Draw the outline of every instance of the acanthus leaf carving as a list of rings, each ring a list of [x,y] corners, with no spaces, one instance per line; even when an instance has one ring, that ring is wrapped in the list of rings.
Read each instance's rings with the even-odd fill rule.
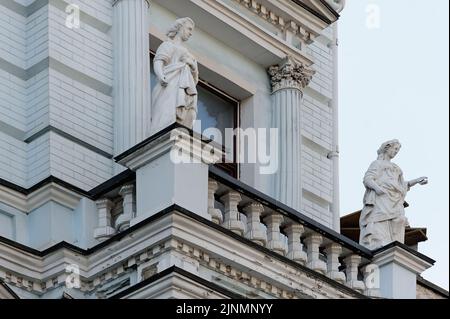
[[[271,78],[272,94],[282,89],[286,89],[290,88],[297,89],[301,91],[307,86],[308,86],[315,72],[314,70],[308,67],[304,64],[300,62],[295,61],[292,57],[287,57],[281,64],[273,66],[269,68],[268,72]]]

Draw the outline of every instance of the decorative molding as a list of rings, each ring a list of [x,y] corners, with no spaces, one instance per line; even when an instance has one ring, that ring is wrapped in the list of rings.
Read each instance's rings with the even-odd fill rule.
[[[189,16],[195,20],[199,28],[206,30],[213,36],[222,39],[228,45],[236,46],[236,50],[245,56],[262,65],[268,67],[288,55],[294,56],[297,60],[301,61],[307,65],[313,65],[313,58],[300,48],[286,41],[282,32],[274,32],[273,27],[269,30],[253,19],[245,14],[238,4],[230,2],[232,0],[190,0],[189,5],[192,5],[192,11]],[[308,12],[301,10],[294,3],[295,9],[295,17],[288,18],[286,21],[306,19],[311,27],[318,34],[327,27],[326,23]],[[179,16],[183,14],[182,8],[186,4],[186,0],[152,0],[162,7],[171,11]],[[205,10],[212,19],[203,19]],[[283,7],[284,12],[289,16],[290,10]],[[245,41],[246,46],[239,46],[240,43]]]
[[[317,37],[323,29],[324,29],[334,21],[337,17],[326,17],[322,12],[318,13],[302,3],[295,1],[291,2],[290,0],[286,1],[262,0],[233,0],[241,5],[284,32],[288,30],[298,37],[302,42],[311,43],[315,37]]]
[[[228,259],[235,266],[238,257],[239,259],[240,271],[249,272],[254,276],[276,279],[277,285],[287,290],[305,288],[305,291],[311,289],[311,295],[333,298],[363,298],[365,297],[335,281],[315,271],[265,248],[244,238],[237,240],[238,235],[229,231],[225,232],[219,232],[214,228],[221,227],[209,222],[214,226],[210,228],[206,228],[200,223],[192,218],[186,218],[182,215],[178,214],[173,215],[174,225],[174,232],[179,234],[176,239],[187,241],[196,247],[209,247],[198,250],[208,255],[209,259],[217,259],[226,264]],[[292,275],[287,277],[277,275],[286,272]],[[313,289],[317,283],[320,291]]]
[[[171,213],[162,215],[144,227],[134,229],[121,239],[103,243],[97,248],[88,250],[86,254],[73,251],[64,247],[42,256],[26,253],[18,247],[0,242],[0,278],[12,285],[32,292],[40,296],[55,289],[61,289],[70,274],[66,272],[66,266],[74,264],[79,265],[80,271],[81,292],[93,293],[99,288],[108,289],[105,285],[114,284],[114,280],[137,270],[140,265],[152,265],[169,259],[173,256],[185,256],[194,261],[236,282],[240,282],[250,288],[249,292],[255,289],[279,298],[291,298],[309,296],[316,298],[363,298],[365,297],[335,282],[285,258],[277,258],[265,249],[245,239],[238,240],[236,235],[225,230],[219,231],[221,227],[200,218],[194,214],[188,215],[175,207]],[[287,271],[289,277],[279,276]],[[114,251],[113,255],[104,253]]]
[[[49,201],[54,201],[67,207],[71,209],[75,209],[78,206],[79,202],[82,198],[78,193],[73,192],[62,186],[55,183],[51,183],[43,187],[28,195],[28,211],[30,212],[36,208],[37,208]]]
[[[112,7],[116,6],[116,4],[117,4],[122,0],[112,0]],[[149,8],[151,5],[150,0],[145,0]]]
[[[394,246],[390,248],[374,254],[373,258],[372,263],[380,267],[390,263],[395,263],[405,268],[418,275],[422,273],[434,264],[429,261],[421,258],[409,252],[401,247],[397,246]]]
[[[301,62],[295,61],[292,57],[288,56],[281,64],[273,66],[269,68],[268,72],[271,78],[272,94],[280,90],[285,89],[295,89],[299,90],[303,92],[303,89],[308,86],[312,78],[315,73],[315,71],[310,68],[306,66]]]
[[[147,164],[159,157],[175,149],[179,151],[184,155],[190,157],[194,162],[215,163],[223,157],[223,149],[219,146],[186,128],[172,125],[160,131],[164,134],[157,133],[140,144],[123,154],[116,157],[116,161],[120,164],[125,166],[134,171]]]
[[[299,24],[298,22],[285,20],[285,18],[271,10],[267,7],[258,1],[254,0],[233,0],[237,2],[262,18],[279,29],[284,32],[287,30],[291,32],[299,38],[306,43],[311,43],[313,39],[317,34],[313,33],[303,25]]]
[[[0,202],[26,213],[28,212],[28,208],[27,195],[25,195],[19,192],[8,187],[6,187],[2,185],[0,185]]]
[[[214,257],[203,250],[197,248],[192,245],[177,238],[176,243],[177,243],[176,247],[177,251],[181,252],[190,257],[199,260],[201,264],[217,273],[225,276],[235,281],[255,289],[261,290],[265,293],[269,294],[276,298],[294,299],[302,297],[301,291],[296,291],[293,289],[289,291],[273,283],[266,280],[261,276],[256,276],[247,271],[244,271],[220,259]],[[213,275],[213,277],[217,277],[217,275]]]
[[[53,201],[71,209],[75,209],[78,205],[79,201],[83,198],[83,196],[66,188],[56,183],[52,182],[41,187],[27,195],[21,193],[10,188],[0,185],[0,201],[25,213],[29,213],[50,201]]]
[[[339,14],[344,9],[346,2],[346,0],[326,0],[322,1],[324,2],[330,6],[334,11]]]

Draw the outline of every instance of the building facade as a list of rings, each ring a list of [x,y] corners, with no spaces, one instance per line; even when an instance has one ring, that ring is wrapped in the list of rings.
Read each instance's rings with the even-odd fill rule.
[[[340,234],[338,142],[337,23],[345,1],[296,0],[1,0],[0,8],[0,297],[39,298],[226,298],[416,298],[416,276],[432,265],[433,260],[404,245],[396,244],[374,253]],[[220,153],[224,149],[210,144],[196,134],[188,134],[176,124],[153,133],[151,125],[152,90],[156,80],[152,66],[153,56],[174,20],[187,15],[197,24],[193,36],[186,45],[198,61],[200,77],[198,118],[204,123],[193,131],[207,136],[207,128],[215,127],[225,134],[225,128],[237,128],[230,163],[211,165],[202,152],[208,146]],[[274,172],[264,173],[268,162],[244,160],[241,145],[252,145],[252,129],[277,128],[279,139],[275,148],[277,168]],[[169,155],[174,148],[186,150],[197,164],[174,164]],[[408,287],[399,287],[401,279],[410,283]]]

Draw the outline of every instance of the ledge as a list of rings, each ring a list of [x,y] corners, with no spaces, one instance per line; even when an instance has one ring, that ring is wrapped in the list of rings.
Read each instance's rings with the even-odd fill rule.
[[[28,213],[41,206],[49,201],[54,201],[75,210],[82,197],[90,197],[89,193],[82,190],[53,176],[51,176],[28,189],[23,188],[10,182],[0,179],[0,200],[6,204],[23,212]]]
[[[375,264],[379,267],[386,265],[390,265],[395,264],[417,275],[419,275],[432,266],[435,262],[434,260],[412,249],[405,245],[398,242],[394,242],[380,249],[373,251],[374,255],[372,261]]]
[[[245,299],[245,297],[241,295],[232,292],[220,286],[175,266],[173,266],[149,278],[142,281],[137,284],[126,289],[109,298],[112,299],[120,299],[125,297],[130,294],[155,282],[165,277],[175,274],[182,276],[194,281],[199,284],[204,286],[212,290],[228,297],[232,299]]]
[[[42,258],[48,257],[51,254],[66,249],[77,254],[87,257],[92,255],[100,250],[120,241],[126,237],[147,225],[171,214],[177,213],[223,234],[249,247],[281,262],[297,269],[312,277],[327,283],[334,287],[351,295],[356,298],[366,299],[366,296],[344,285],[333,280],[326,276],[296,262],[269,249],[261,246],[237,234],[201,217],[196,214],[176,205],[172,205],[149,218],[137,224],[101,243],[89,249],[82,249],[66,242],[62,242],[42,251],[37,250],[2,237],[0,237],[0,243],[8,245],[29,254]]]
[[[434,265],[435,261],[431,258],[401,243],[397,241],[389,244],[376,250],[372,251],[373,256],[375,257],[393,248],[397,247],[402,249],[422,260],[433,265]]]

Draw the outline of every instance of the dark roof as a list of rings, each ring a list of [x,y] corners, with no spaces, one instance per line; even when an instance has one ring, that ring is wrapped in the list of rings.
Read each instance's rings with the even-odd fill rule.
[[[351,239],[356,242],[359,242],[359,237],[360,233],[359,222],[361,211],[357,211],[357,212],[341,217],[341,234]],[[405,229],[405,245],[410,246],[416,246],[419,242],[423,242],[428,240],[427,235],[427,228],[409,228],[411,227]]]
[[[329,24],[333,24],[331,23],[335,22],[330,20],[321,13],[312,8],[306,4],[301,0],[290,0],[299,6],[303,8],[317,17],[323,21]],[[326,1],[322,0],[320,0],[320,2],[324,7],[328,9],[330,13],[331,13],[338,19],[340,16]]]
[[[20,297],[1,279],[0,280],[0,289],[2,288],[12,297],[10,298],[16,299],[20,299]]]
[[[425,287],[442,296],[443,297],[448,298],[449,296],[449,292],[446,290],[434,284],[420,276],[418,276],[417,279],[417,283]]]

